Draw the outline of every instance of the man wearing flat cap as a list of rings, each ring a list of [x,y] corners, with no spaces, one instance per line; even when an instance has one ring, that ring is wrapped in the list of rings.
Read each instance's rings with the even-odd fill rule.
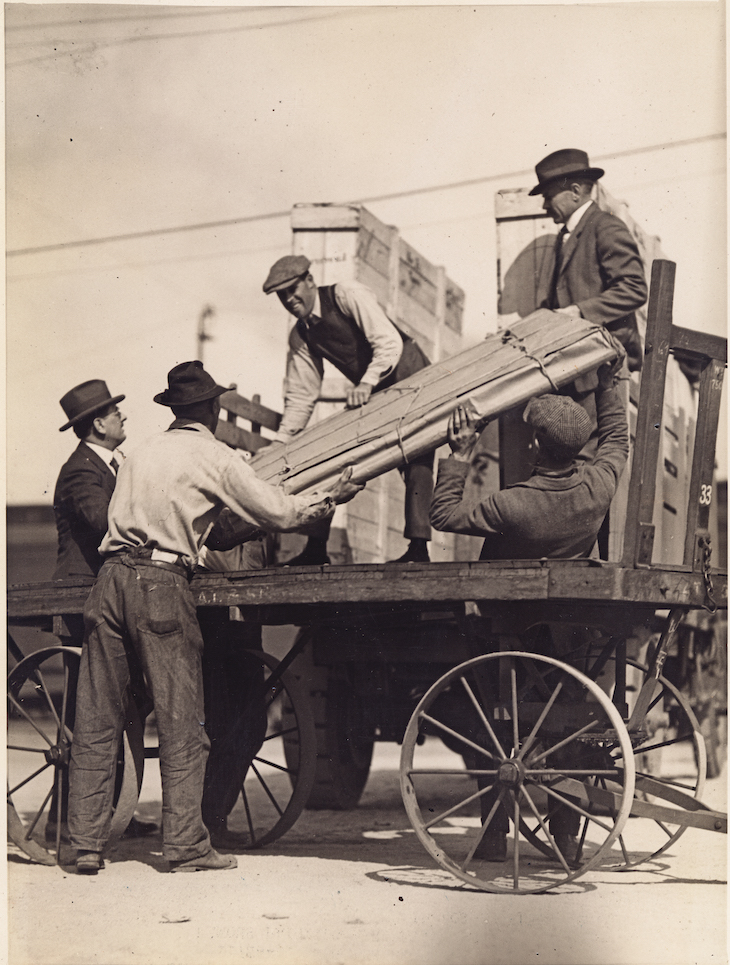
[[[543,207],[556,223],[563,225],[556,239],[554,258],[545,260],[538,281],[537,306],[583,317],[610,330],[625,345],[629,371],[637,371],[642,367],[643,353],[634,312],[646,302],[648,291],[643,264],[636,244],[624,223],[617,217],[600,209],[591,199],[592,185],[605,174],[601,168],[591,167],[586,152],[574,149],[563,149],[550,154],[536,165],[538,183],[529,194],[544,196]]]
[[[228,550],[260,530],[290,530],[331,515],[337,503],[346,501],[363,487],[350,484],[348,469],[330,491],[291,496],[257,478],[242,456],[214,438],[224,387],[218,385],[197,360],[176,365],[168,375],[168,388],[154,397],[157,403],[171,408],[176,418],[167,431],[144,442],[124,462],[108,511],[108,529],[100,547],[103,564],[83,610],[86,630],[78,682],[78,704],[70,766],[69,825],[71,842],[77,849],[76,871],[93,875],[104,867],[102,853],[110,835],[115,763],[124,724],[124,694],[131,677],[142,670],[154,706],[159,734],[163,805],[163,853],[172,871],[218,870],[236,867],[236,859],[214,851],[200,811],[208,744],[205,727],[201,657],[203,643],[189,582],[201,547]]]
[[[318,288],[311,274],[309,258],[301,256],[283,256],[273,265],[263,286],[265,294],[276,292],[282,304],[297,320],[290,333],[286,370],[284,411],[276,441],[286,442],[307,426],[320,392],[325,360],[333,364],[352,384],[347,393],[347,409],[366,405],[371,395],[393,385],[429,365],[429,361],[416,342],[396,327],[385,314],[372,291],[362,284],[345,282]],[[433,487],[433,455],[427,454],[408,464],[403,471],[406,488],[404,536],[410,544],[399,562],[429,562],[428,545],[431,534],[428,513]],[[329,529],[327,525],[311,531],[305,550],[288,565],[319,565],[329,562],[326,547]]]
[[[591,463],[577,459],[593,430],[593,422],[583,407],[565,395],[546,395],[529,400],[522,417],[534,430],[537,455],[535,468],[531,477],[485,497],[464,498],[465,485],[478,436],[466,410],[460,405],[451,416],[448,439],[453,455],[440,463],[431,511],[431,524],[438,530],[485,537],[480,560],[529,559],[578,559],[593,555],[599,530],[615,493],[628,456],[628,428],[624,405],[616,386],[622,358],[599,369],[596,396],[598,424],[598,448]],[[569,862],[577,855],[577,813],[562,804],[551,817],[550,826],[560,851]],[[507,812],[500,805],[487,828],[476,857],[501,862],[506,856]],[[550,628],[550,644],[560,657],[565,633],[563,627]],[[482,820],[487,821],[497,795],[490,792],[481,798]],[[521,649],[538,649],[533,645]],[[484,780],[478,786],[488,787]]]

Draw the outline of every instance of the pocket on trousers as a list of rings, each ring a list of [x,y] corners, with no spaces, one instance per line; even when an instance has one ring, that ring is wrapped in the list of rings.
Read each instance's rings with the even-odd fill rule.
[[[142,581],[141,588],[142,605],[138,625],[141,630],[157,636],[164,636],[180,633],[182,629],[181,613],[185,609],[185,605],[180,588],[172,583],[163,583]]]

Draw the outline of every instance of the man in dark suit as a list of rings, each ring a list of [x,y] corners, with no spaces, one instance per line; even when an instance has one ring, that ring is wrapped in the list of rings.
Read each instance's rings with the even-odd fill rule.
[[[73,388],[59,400],[68,421],[60,428],[62,432],[72,428],[80,442],[60,471],[54,494],[54,508],[58,538],[57,561],[53,579],[62,579],[80,576],[97,576],[103,562],[97,550],[107,530],[107,512],[116,481],[116,472],[124,458],[118,447],[126,438],[124,427],[125,417],[118,407],[125,395],[112,396],[103,380],[90,380]],[[65,645],[81,647],[84,636],[83,617],[79,614],[65,616],[67,634],[60,638]],[[157,825],[133,818],[124,835],[133,837],[155,832]],[[58,837],[55,793],[46,830],[46,839],[51,842]],[[142,681],[137,681],[134,688],[140,704],[144,703]],[[75,691],[71,691],[68,698],[75,706]],[[64,798],[62,824],[66,819],[66,802]]]
[[[646,302],[648,292],[643,263],[637,246],[624,223],[617,217],[600,209],[591,199],[592,186],[604,173],[603,169],[591,167],[586,152],[574,149],[555,151],[536,165],[538,183],[529,194],[543,194],[543,207],[556,223],[564,225],[557,237],[554,258],[545,260],[538,281],[538,306],[582,317],[608,328],[623,344],[627,352],[629,371],[639,371],[642,365],[643,351],[634,312]]]
[[[68,419],[59,431],[72,429],[80,442],[60,471],[54,494],[54,510],[58,535],[58,552],[54,580],[78,576],[96,576],[102,563],[97,549],[107,531],[107,510],[115,485],[117,469],[123,457],[114,451],[126,438],[124,427],[125,417],[116,405],[124,399],[124,395],[111,396],[105,382],[93,379],[72,389],[59,401]]]

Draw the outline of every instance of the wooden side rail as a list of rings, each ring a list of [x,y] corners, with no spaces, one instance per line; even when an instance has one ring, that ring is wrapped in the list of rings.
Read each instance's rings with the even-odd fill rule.
[[[676,265],[666,260],[654,260],[652,271],[647,326],[632,471],[629,488],[628,505],[622,562],[624,566],[649,566],[652,562],[655,528],[653,522],[657,466],[661,445],[661,433],[667,362],[670,353],[692,364],[699,373],[699,397],[686,519],[684,564],[697,572],[707,566],[709,558],[709,515],[712,493],[716,438],[719,419],[724,370],[727,360],[727,340],[672,325],[672,303]]]
[[[254,453],[271,443],[261,433],[262,427],[273,432],[277,432],[281,419],[281,414],[260,404],[260,395],[254,395],[251,401],[238,394],[234,384],[229,391],[221,395],[221,408],[226,414],[226,419],[219,420],[215,435],[221,441],[235,448]],[[236,424],[238,417],[247,420],[250,424],[248,430]]]

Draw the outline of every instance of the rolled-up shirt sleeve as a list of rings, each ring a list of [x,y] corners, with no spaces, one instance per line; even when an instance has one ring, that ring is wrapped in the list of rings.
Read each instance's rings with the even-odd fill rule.
[[[323,362],[311,354],[308,347],[297,331],[296,326],[290,332],[284,391],[284,410],[275,441],[286,441],[304,429],[307,425],[320,392],[323,375]]]
[[[306,495],[290,495],[259,478],[245,460],[237,458],[231,460],[222,478],[218,495],[226,506],[205,541],[210,548],[219,550],[228,549],[252,538],[259,532],[281,532],[294,531],[310,523],[334,514],[335,505],[331,496],[317,491]]]
[[[391,373],[399,361],[403,350],[403,341],[398,331],[381,308],[374,293],[364,285],[347,285],[339,283],[334,286],[335,301],[342,312],[353,318],[365,335],[373,350],[373,357],[361,381],[376,386]]]

